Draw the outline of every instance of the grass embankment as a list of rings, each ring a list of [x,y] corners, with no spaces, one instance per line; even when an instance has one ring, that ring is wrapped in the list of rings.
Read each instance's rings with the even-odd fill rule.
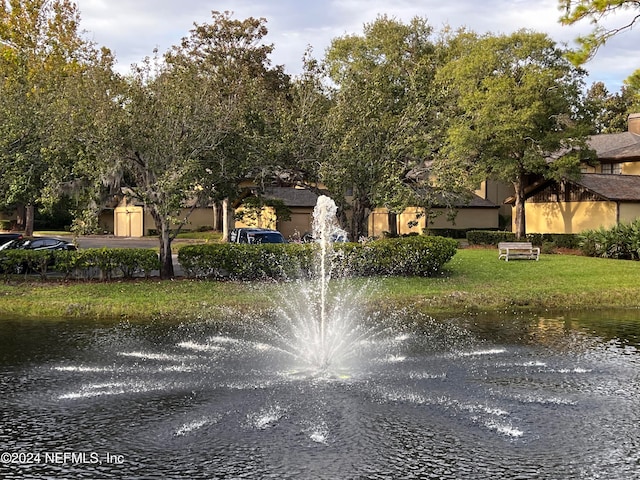
[[[432,315],[498,311],[618,308],[640,308],[640,262],[601,259],[570,255],[543,255],[539,261],[499,261],[494,249],[463,249],[458,252],[441,274],[434,278],[380,278],[370,300],[372,308],[395,308],[411,306]],[[281,286],[275,283],[247,282],[243,283],[184,280],[166,281],[154,280],[141,280],[105,283],[93,282],[16,282],[0,284],[0,312],[7,318],[49,318],[88,317],[139,320],[166,318],[181,320],[207,318],[215,312],[261,310],[270,306],[270,299]]]

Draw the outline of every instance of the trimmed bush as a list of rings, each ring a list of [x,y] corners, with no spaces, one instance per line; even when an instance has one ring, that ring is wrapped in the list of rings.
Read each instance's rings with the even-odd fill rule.
[[[197,278],[209,278],[241,280],[276,279],[291,278],[308,275],[315,246],[310,244],[270,244],[256,245],[223,243],[183,246],[178,253],[178,259],[187,276]]]
[[[576,249],[580,248],[581,239],[579,235],[573,234],[563,234],[535,233],[533,234],[527,234],[525,238],[536,246],[542,246],[546,243],[552,244],[556,247],[563,248]],[[470,245],[490,245],[497,246],[499,242],[512,241],[516,241],[516,236],[514,232],[498,231],[480,231],[476,230],[467,232],[467,239]]]
[[[153,249],[102,248],[98,248],[66,253],[76,253],[77,258],[64,256],[65,262],[61,266],[61,271],[68,274],[76,269],[87,278],[95,277],[96,270],[100,278],[109,280],[115,277],[133,278],[137,273],[148,277],[153,270],[158,270],[160,266],[158,255]]]
[[[62,273],[66,279],[73,275],[80,278],[99,278],[108,280],[118,277],[130,278],[141,273],[147,278],[153,270],[158,270],[160,266],[157,253],[151,249],[116,249],[103,248],[74,251],[31,250],[6,250],[0,251],[0,270],[6,275],[19,273],[36,272],[44,279],[52,272]]]
[[[466,237],[470,245],[493,245],[497,246],[499,242],[510,241],[516,241],[516,236],[514,232],[501,231],[474,230],[467,232]]]
[[[313,272],[315,258],[318,254],[320,247],[316,244],[266,244],[262,245],[228,244],[185,245],[178,253],[178,259],[187,276],[197,278],[223,278],[237,280],[282,279],[308,276]],[[431,236],[414,236],[410,237],[382,239],[363,244],[351,243],[335,243],[334,275],[377,276],[431,276],[439,272],[444,264],[452,258],[457,249],[457,242],[453,239]]]
[[[408,236],[410,237],[381,239],[361,245],[355,244],[338,245],[338,251],[344,251],[345,263],[344,269],[354,275],[365,276],[432,276],[438,273],[444,264],[454,256],[457,250],[457,241],[453,239],[435,236]]]
[[[54,262],[54,252],[48,251],[11,250],[4,250],[0,252],[0,268],[5,275],[14,274],[21,274],[31,272],[35,272],[39,273],[41,277],[46,277],[48,266]]]

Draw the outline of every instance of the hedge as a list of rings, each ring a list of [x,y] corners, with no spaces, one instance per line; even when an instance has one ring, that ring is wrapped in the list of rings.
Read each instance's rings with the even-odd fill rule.
[[[470,245],[496,245],[500,242],[507,241],[512,241],[516,240],[516,236],[514,232],[500,231],[478,230],[468,231],[466,237]]]
[[[580,248],[581,238],[579,234],[567,234],[535,233],[526,235],[526,240],[537,246],[542,246],[546,244],[551,244],[556,247],[576,249]],[[507,241],[516,241],[516,233],[503,231],[480,231],[476,230],[467,232],[467,239],[471,245],[496,245],[500,242]]]
[[[258,245],[236,244],[206,244],[186,246],[179,250],[178,259],[187,276],[198,278],[221,278],[237,280],[280,279],[304,277],[312,274],[319,249],[318,244],[270,244]],[[372,276],[432,276],[439,272],[444,264],[452,258],[457,249],[457,243],[454,239],[432,236],[416,236],[410,237],[375,240],[364,244],[352,243],[335,243],[333,275]]]
[[[193,278],[208,278],[242,280],[275,279],[291,278],[309,274],[314,253],[314,245],[308,244],[265,244],[259,245],[221,243],[183,246],[178,253],[178,260],[186,275]]]
[[[20,249],[0,251],[0,271],[6,276],[10,274],[36,272],[44,279],[53,274],[61,274],[66,279],[71,277],[87,279],[92,278],[99,278],[109,280],[116,277],[132,278],[137,275],[149,276],[153,270],[158,270],[160,266],[157,253],[152,249],[128,249],[124,248],[116,249],[102,248],[71,251],[37,250],[24,250]]]

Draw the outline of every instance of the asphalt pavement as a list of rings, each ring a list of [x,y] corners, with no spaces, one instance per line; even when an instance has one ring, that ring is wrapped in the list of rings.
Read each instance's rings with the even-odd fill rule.
[[[79,248],[101,248],[105,247],[110,248],[155,248],[159,247],[159,241],[157,237],[142,237],[138,238],[130,237],[116,237],[112,235],[92,235],[88,236],[78,236],[76,240]]]

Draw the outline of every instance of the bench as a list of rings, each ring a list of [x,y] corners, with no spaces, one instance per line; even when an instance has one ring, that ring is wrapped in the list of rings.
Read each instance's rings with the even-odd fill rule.
[[[512,259],[532,259],[539,260],[540,251],[540,247],[533,247],[531,242],[501,242],[498,244],[499,254],[498,259],[504,258],[506,262]]]

